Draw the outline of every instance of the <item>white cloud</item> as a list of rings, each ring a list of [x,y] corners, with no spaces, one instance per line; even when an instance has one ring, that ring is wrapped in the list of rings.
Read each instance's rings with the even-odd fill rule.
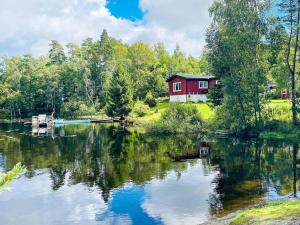
[[[174,49],[177,42],[182,49],[188,53],[195,55],[199,55],[204,44],[205,31],[210,22],[207,10],[213,0],[147,0],[140,0],[140,6],[146,14],[143,21],[134,22],[124,19],[119,19],[113,16],[106,7],[106,0],[54,0],[50,1],[36,0],[28,0],[24,1],[14,0],[0,0],[1,4],[0,11],[0,55],[7,54],[25,53],[30,52],[36,55],[47,53],[49,41],[53,39],[58,40],[64,44],[71,42],[79,43],[84,39],[88,37],[98,38],[103,28],[106,28],[113,37],[117,38],[129,43],[139,40],[152,44],[159,42],[163,42],[169,50]]]
[[[150,183],[145,186],[146,197],[142,208],[152,217],[161,219],[164,225],[192,225],[200,224],[207,221],[210,217],[209,212],[209,195],[214,192],[213,188],[211,184],[213,180],[217,175],[217,173],[213,172],[209,174],[205,174],[202,162],[192,167],[190,165],[187,170],[181,173],[180,179],[177,179],[177,176],[175,172],[170,173],[163,181],[157,180]]]
[[[10,186],[13,191],[11,192],[5,192],[1,197],[0,203],[1,205],[1,224],[19,224],[42,225],[65,224],[75,224],[96,225],[98,224],[95,219],[95,215],[100,212],[107,210],[107,206],[101,197],[99,191],[96,187],[88,189],[85,185],[81,184],[73,185],[65,184],[58,190],[54,192],[51,188],[52,182],[49,176],[45,171],[40,170],[41,174],[30,179],[23,177],[12,182]],[[65,181],[69,180],[69,174],[67,174],[65,180]]]

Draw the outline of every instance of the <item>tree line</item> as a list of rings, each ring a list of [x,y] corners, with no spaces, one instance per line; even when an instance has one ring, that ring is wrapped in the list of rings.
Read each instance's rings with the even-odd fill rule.
[[[0,69],[0,106],[1,114],[15,118],[24,118],[40,112],[55,112],[55,115],[68,117],[84,115],[91,115],[101,111],[110,116],[123,116],[130,112],[135,101],[167,96],[168,92],[166,80],[172,74],[179,73],[206,74],[210,73],[216,76],[221,80],[221,84],[211,91],[212,102],[216,107],[216,122],[220,127],[240,131],[255,127],[261,129],[270,118],[265,104],[270,98],[268,88],[270,84],[275,85],[278,90],[287,89],[291,96],[291,116],[294,127],[298,124],[298,106],[297,95],[299,91],[299,68],[300,2],[296,0],[282,0],[274,6],[269,0],[215,0],[209,11],[213,20],[206,33],[206,47],[200,57],[187,56],[178,47],[170,54],[160,42],[152,47],[142,42],[130,44],[125,44],[120,40],[113,38],[104,30],[98,40],[87,38],[80,46],[70,43],[64,48],[58,41],[51,41],[49,53],[41,57],[34,57],[30,55],[7,57],[3,57]],[[275,8],[280,10],[277,14],[271,13]]]
[[[2,58],[0,69],[0,114],[4,117],[23,118],[40,113],[50,113],[55,112],[55,116],[64,116],[68,117],[84,115],[90,115],[103,111],[111,116],[115,116],[128,113],[134,101],[143,100],[148,96],[155,98],[166,96],[168,92],[166,80],[171,74],[182,72],[195,74],[208,73],[208,63],[204,55],[199,57],[187,56],[177,46],[172,54],[167,51],[163,44],[159,43],[152,47],[142,42],[137,42],[130,45],[109,36],[105,29],[97,41],[87,37],[79,46],[71,42],[64,47],[56,40],[51,41],[50,49],[47,55],[36,57],[29,55],[6,57]],[[123,102],[124,108],[118,111],[117,108],[121,106]]]
[[[222,92],[224,97],[216,111],[219,122],[223,128],[233,129],[239,131],[255,128],[261,129],[269,119],[265,104],[268,99],[268,85],[272,84],[276,85],[278,89],[282,88],[287,89],[291,96],[292,107],[291,108],[293,125],[297,125],[297,113],[298,109],[297,94],[299,91],[299,67],[300,63],[299,50],[300,1],[294,0],[282,0],[278,3],[272,5],[270,0],[215,0],[210,10],[213,21],[207,32],[207,56],[210,66],[210,70],[222,80]],[[271,13],[278,9],[278,13]]]

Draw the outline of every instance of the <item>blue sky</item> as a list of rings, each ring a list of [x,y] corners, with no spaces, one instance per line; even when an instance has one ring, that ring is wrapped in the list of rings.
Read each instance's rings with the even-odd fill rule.
[[[144,14],[140,7],[139,6],[139,0],[108,0],[107,3],[107,7],[111,13],[111,14],[117,18],[124,18],[130,20],[134,22],[138,20],[142,20],[144,15]]]

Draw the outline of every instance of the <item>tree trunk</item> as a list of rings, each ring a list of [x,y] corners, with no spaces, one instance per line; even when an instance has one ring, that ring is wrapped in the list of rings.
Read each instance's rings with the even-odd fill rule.
[[[297,173],[297,160],[298,148],[298,144],[293,144],[293,195],[296,199],[297,195],[297,178],[298,180]]]

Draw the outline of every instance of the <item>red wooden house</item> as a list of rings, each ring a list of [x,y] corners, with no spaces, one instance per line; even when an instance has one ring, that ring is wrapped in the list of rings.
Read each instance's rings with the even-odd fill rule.
[[[216,77],[212,76],[206,76],[186,74],[177,74],[172,76],[167,80],[169,87],[170,102],[185,102],[189,101],[198,102],[205,102],[208,100],[207,95],[210,89],[216,85],[218,81]]]

